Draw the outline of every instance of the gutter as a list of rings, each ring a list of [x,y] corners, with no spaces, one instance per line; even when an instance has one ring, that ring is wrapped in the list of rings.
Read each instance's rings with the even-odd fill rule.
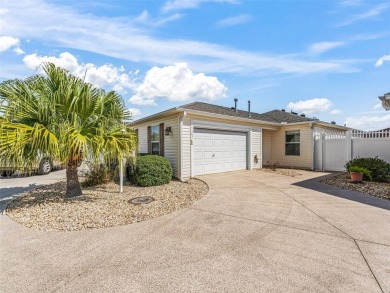
[[[134,121],[130,123],[130,126],[132,126],[144,123],[150,120],[156,119],[156,118],[170,115],[176,113],[180,112],[182,110],[178,110],[178,108],[171,108],[171,109],[148,116]]]
[[[183,175],[183,171],[182,173],[183,167],[183,159],[182,161],[183,155],[183,138],[182,134],[183,128],[183,120],[186,115],[187,115],[186,111],[183,111],[181,115],[179,117],[179,137],[178,141],[179,147],[179,161],[180,163],[178,167],[179,167],[179,177],[180,181],[182,181],[184,180]]]
[[[311,125],[315,125],[315,124],[324,126],[332,128],[336,128],[341,130],[345,130],[346,131],[352,129],[350,128],[338,125],[325,122],[319,121],[306,121],[302,122],[299,122],[283,124],[280,126],[289,126],[300,125],[309,124],[311,128]]]
[[[178,107],[177,110],[186,112],[189,114],[193,114],[201,116],[209,117],[218,118],[229,120],[245,122],[255,124],[260,124],[278,127],[283,126],[279,123],[263,121],[264,120],[258,120],[247,118],[238,117],[220,114],[206,112],[202,111],[192,110],[187,109]]]

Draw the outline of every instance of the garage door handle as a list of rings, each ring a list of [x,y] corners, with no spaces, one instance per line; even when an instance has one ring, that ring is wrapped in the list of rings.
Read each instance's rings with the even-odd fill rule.
[[[212,157],[214,157],[216,155],[213,153]]]

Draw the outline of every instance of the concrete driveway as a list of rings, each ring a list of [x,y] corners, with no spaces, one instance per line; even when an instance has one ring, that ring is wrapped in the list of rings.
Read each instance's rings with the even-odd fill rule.
[[[103,229],[74,232],[45,232],[28,229],[16,224],[5,215],[0,216],[1,245],[0,278],[0,292],[390,292],[390,214],[385,201],[377,200],[368,204],[359,203],[359,195],[313,182],[312,178],[325,174],[300,171],[301,176],[295,178],[254,171],[240,171],[201,177],[209,184],[210,190],[208,194],[189,208],[152,220],[125,226]]]
[[[36,175],[27,177],[13,178],[0,177],[0,213],[2,213],[7,205],[15,198],[19,196],[23,193],[39,187],[40,186],[53,183],[59,180],[62,180],[66,178],[66,170],[60,170],[58,171],[54,171],[49,174],[45,175]]]

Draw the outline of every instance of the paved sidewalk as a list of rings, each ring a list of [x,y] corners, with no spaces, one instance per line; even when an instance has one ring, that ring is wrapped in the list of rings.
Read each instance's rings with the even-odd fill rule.
[[[361,203],[357,201],[340,197],[324,191],[333,188],[322,186],[322,191],[316,190],[312,179],[325,174],[301,171],[302,176],[292,177],[255,171],[239,171],[200,177],[209,184],[209,193],[190,207],[152,220],[124,226],[75,232],[49,232],[37,231],[20,226],[5,215],[0,215],[0,254],[2,258],[0,265],[0,292],[344,292],[390,292],[390,210]],[[302,182],[311,182],[308,187],[298,186]]]

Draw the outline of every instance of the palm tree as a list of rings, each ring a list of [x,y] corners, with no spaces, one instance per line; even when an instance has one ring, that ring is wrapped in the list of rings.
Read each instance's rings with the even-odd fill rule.
[[[74,197],[82,194],[77,171],[78,164],[84,157],[92,159],[96,162],[106,162],[111,159],[130,156],[136,145],[136,138],[132,130],[125,126],[123,121],[130,118],[126,111],[124,102],[120,95],[113,91],[107,92],[97,88],[70,74],[67,70],[57,67],[51,63],[44,63],[42,67],[45,75],[35,75],[25,80],[10,80],[0,83],[0,159],[8,165],[29,167],[34,163],[38,155],[49,156],[55,160],[59,160],[67,165],[66,176],[67,181],[66,190],[66,197]]]

